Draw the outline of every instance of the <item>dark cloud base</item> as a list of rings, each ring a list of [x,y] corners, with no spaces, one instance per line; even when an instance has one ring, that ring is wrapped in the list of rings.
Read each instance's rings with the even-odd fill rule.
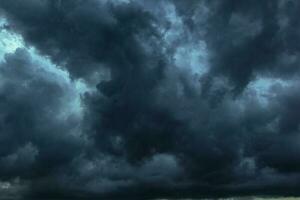
[[[25,46],[5,55],[0,65],[0,189],[4,194],[16,193],[16,197],[32,199],[71,198],[143,199],[162,198],[190,198],[270,195],[275,196],[300,196],[300,116],[299,73],[300,29],[298,21],[300,2],[292,0],[241,1],[235,0],[213,1],[164,0],[157,2],[142,1],[52,0],[1,0],[0,5],[0,17],[8,22],[0,28],[22,36]],[[188,53],[199,50],[197,45],[201,41],[206,44],[207,66],[186,57],[179,57],[178,53],[181,48]],[[38,54],[49,59],[53,66],[36,60],[29,48],[34,48]],[[59,75],[48,69],[59,67],[68,73],[69,77]],[[83,92],[75,86],[81,80],[89,89]],[[196,62],[193,69],[183,63]],[[204,66],[207,70],[201,74],[192,70],[200,71]]]

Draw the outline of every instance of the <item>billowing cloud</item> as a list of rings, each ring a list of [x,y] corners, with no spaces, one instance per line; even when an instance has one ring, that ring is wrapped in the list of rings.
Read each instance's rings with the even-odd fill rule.
[[[299,45],[299,28],[297,20],[299,3],[291,0],[241,2],[232,0],[220,1],[184,1],[164,0],[157,2],[129,0],[125,1],[70,0],[16,1],[0,1],[1,21],[1,53],[3,57],[0,66],[0,190],[6,191],[4,196],[38,198],[88,198],[93,197],[133,199],[212,197],[242,195],[299,195],[300,159],[299,127],[300,123],[300,96],[297,92],[300,86],[298,61]]]

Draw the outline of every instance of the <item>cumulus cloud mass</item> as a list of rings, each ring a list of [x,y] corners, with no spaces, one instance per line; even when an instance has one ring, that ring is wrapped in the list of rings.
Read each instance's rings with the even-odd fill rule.
[[[300,2],[296,0],[162,0],[156,1],[134,0],[0,0],[0,199],[62,199],[66,198],[143,199],[182,198],[212,198],[234,196],[300,196],[300,20]]]

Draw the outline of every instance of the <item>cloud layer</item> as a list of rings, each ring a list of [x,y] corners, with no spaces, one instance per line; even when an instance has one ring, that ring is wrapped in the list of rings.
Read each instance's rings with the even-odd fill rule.
[[[260,1],[245,2],[233,0],[217,1],[180,1],[164,0],[157,2],[144,1],[50,0],[37,1],[3,0],[0,4],[0,16],[4,19],[0,31],[6,31],[1,35],[4,56],[0,65],[0,189],[5,199],[9,195],[15,198],[80,198],[99,197],[128,199],[208,197],[243,195],[299,195],[300,179],[300,142],[299,126],[300,122],[299,67],[299,38],[298,12],[300,3],[292,0]],[[15,51],[5,40],[21,37],[23,42]]]

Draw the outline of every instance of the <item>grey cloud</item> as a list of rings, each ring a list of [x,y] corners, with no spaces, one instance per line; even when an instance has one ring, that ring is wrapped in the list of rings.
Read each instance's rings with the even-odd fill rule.
[[[30,182],[25,198],[84,198],[92,197],[132,199],[203,197],[220,197],[238,195],[299,195],[299,130],[298,59],[298,39],[297,9],[300,5],[295,1],[260,1],[244,2],[232,0],[218,1],[161,1],[157,3],[131,1],[127,2],[89,1],[17,1],[0,1],[0,7],[11,31],[21,35],[28,47],[33,47],[42,55],[48,57],[53,64],[67,70],[72,80],[67,81],[42,68],[38,67],[26,50],[20,49],[13,54],[7,54],[0,68],[0,143],[0,179],[10,181],[17,177]],[[80,79],[91,89],[79,98],[74,83]],[[76,99],[83,105],[80,115],[70,112],[70,103]],[[258,87],[260,79],[278,81]],[[189,57],[192,52],[200,53]],[[158,4],[162,9],[157,12]],[[184,49],[181,55],[178,49]]]
[[[1,75],[0,99],[1,115],[1,138],[1,177],[11,178],[16,176],[25,177],[32,177],[47,172],[72,158],[79,150],[82,143],[76,135],[76,125],[79,121],[78,117],[70,113],[65,118],[61,115],[66,104],[67,99],[72,97],[72,92],[66,82],[56,82],[55,78],[55,74],[48,73],[42,68],[37,67],[35,62],[27,51],[23,49],[18,49],[15,54],[7,54],[0,67]],[[57,154],[54,150],[63,149],[61,153]]]

